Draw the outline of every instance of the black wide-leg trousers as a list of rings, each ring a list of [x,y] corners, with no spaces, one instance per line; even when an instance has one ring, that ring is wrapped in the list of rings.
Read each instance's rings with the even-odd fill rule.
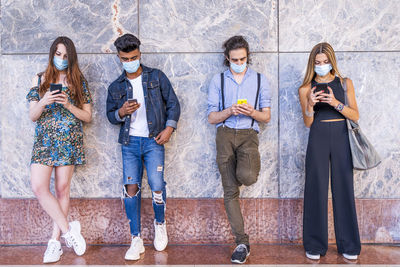
[[[328,247],[328,201],[329,173],[331,176],[331,184],[335,231],[338,254],[346,253],[353,255],[359,255],[361,247],[357,219],[354,195],[353,174],[353,170],[351,154],[346,121],[326,122],[314,121],[310,130],[309,138],[306,156],[306,172],[304,198],[303,229],[303,242],[305,250],[313,254],[325,255]]]

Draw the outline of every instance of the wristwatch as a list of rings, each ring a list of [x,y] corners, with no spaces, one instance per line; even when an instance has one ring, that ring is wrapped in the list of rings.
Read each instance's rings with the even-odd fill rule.
[[[341,103],[339,103],[335,108],[336,110],[340,112],[344,109],[344,105]]]

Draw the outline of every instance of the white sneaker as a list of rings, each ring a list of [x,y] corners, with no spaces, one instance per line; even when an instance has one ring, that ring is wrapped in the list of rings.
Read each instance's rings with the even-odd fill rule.
[[[77,255],[80,256],[84,254],[86,249],[86,243],[83,237],[80,232],[81,232],[81,227],[79,221],[74,221],[69,223],[69,231],[63,235],[62,236],[65,240],[67,247],[73,247],[74,250]]]
[[[59,261],[61,256],[63,253],[60,241],[54,239],[50,239],[48,242],[47,248],[44,255],[43,259],[43,263],[53,263]]]
[[[143,244],[143,240],[139,237],[132,237],[131,245],[125,255],[125,260],[136,260],[140,259],[140,254],[145,252],[145,249]]]
[[[313,260],[319,260],[320,258],[320,254],[312,254],[308,252],[306,252],[306,257]]]
[[[358,259],[358,255],[352,255],[344,253],[343,254],[342,253],[343,257],[349,260],[357,260]]]
[[[166,247],[168,243],[168,239],[166,225],[166,224],[165,220],[163,224],[158,224],[155,219],[154,221],[155,233],[154,242],[154,246],[157,251],[163,251]]]

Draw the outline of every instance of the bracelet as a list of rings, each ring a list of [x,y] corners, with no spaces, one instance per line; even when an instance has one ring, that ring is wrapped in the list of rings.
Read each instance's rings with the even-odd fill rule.
[[[314,115],[314,111],[310,112],[307,110],[307,107],[305,110],[305,115],[308,117],[313,117]]]
[[[335,107],[335,111],[336,110],[340,112],[344,109],[344,105],[341,103],[340,103]]]

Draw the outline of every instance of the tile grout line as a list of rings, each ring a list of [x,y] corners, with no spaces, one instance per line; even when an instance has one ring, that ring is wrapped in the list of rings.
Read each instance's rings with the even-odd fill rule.
[[[137,17],[138,33],[138,38],[140,41],[140,0],[137,0]]]
[[[280,32],[279,7],[279,1],[281,0],[277,0],[276,17],[277,15],[277,52],[278,56],[277,61],[277,96],[278,100],[277,113],[277,137],[278,141],[277,156],[277,161],[278,193],[278,219],[277,217],[278,225],[278,229],[279,241],[282,242],[282,223],[280,214],[281,210],[280,208],[281,202],[279,199],[281,198],[281,190],[280,186],[281,182],[280,171],[280,114],[280,100],[279,96],[280,86],[280,68],[279,70],[280,64],[280,44],[279,40],[280,36]]]
[[[203,52],[199,51],[201,52],[140,52],[143,54],[198,54],[221,54],[224,52],[222,51]],[[252,52],[252,54],[277,54],[278,56],[281,54],[309,54],[309,51],[297,51],[291,52],[285,51],[281,51],[277,50],[279,51],[260,51]],[[39,55],[48,55],[48,52],[7,52],[0,54],[1,55],[34,55],[32,56]],[[400,51],[400,50],[393,50],[389,51],[335,51],[335,53],[399,53]],[[115,53],[114,51],[110,53],[96,52],[79,52],[76,54],[81,55],[112,55]]]

